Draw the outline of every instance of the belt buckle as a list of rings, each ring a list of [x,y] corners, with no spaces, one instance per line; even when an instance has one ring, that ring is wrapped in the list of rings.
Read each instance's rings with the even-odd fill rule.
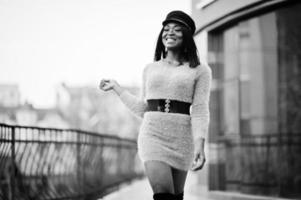
[[[165,99],[165,107],[164,112],[169,113],[170,109],[169,110],[170,106],[170,99]]]

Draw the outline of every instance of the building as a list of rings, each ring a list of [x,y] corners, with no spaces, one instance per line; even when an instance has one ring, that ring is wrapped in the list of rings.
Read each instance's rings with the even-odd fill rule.
[[[37,126],[48,127],[65,128],[69,127],[68,123],[63,119],[61,113],[56,108],[46,109],[40,109],[34,108],[34,106],[27,102],[23,103],[22,104],[20,99],[21,95],[18,85],[14,84],[0,84],[0,123],[13,124],[26,126]]]
[[[20,105],[20,93],[18,85],[14,84],[0,84],[0,106],[7,107],[15,107],[19,105]]]
[[[233,191],[271,196],[292,197],[301,197],[301,158],[300,154],[301,122],[301,22],[301,2],[292,0],[192,0],[192,16],[196,22],[197,30],[195,36],[195,40],[202,56],[206,57],[213,72],[213,80],[210,105],[211,117],[209,140],[209,169],[207,168],[208,181],[203,184],[208,184],[209,190]]]
[[[35,108],[30,104],[26,103],[15,107],[8,107],[0,106],[0,123],[3,123],[11,125],[30,126],[44,127],[51,128],[69,128],[69,124],[64,118],[62,114],[58,109],[54,108],[46,109],[39,108]]]

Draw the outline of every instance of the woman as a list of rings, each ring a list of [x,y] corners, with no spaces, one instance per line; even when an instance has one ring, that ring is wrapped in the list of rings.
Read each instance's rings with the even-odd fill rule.
[[[171,11],[161,25],[163,26],[158,38],[155,53],[154,62],[146,66],[143,71],[143,82],[140,99],[134,96],[120,86],[115,80],[109,79],[102,79],[100,83],[100,88],[105,91],[112,90],[116,92],[124,104],[132,111],[143,119],[139,132],[138,139],[138,153],[144,164],[146,176],[147,176],[154,193],[153,200],[182,200],[185,182],[188,170],[201,170],[205,162],[204,143],[207,134],[209,121],[209,102],[211,79],[211,71],[208,65],[200,63],[193,37],[195,30],[195,24],[191,17],[182,11]]]

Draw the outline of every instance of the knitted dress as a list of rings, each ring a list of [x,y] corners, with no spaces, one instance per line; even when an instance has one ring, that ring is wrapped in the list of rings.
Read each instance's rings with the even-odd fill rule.
[[[194,154],[194,140],[198,138],[206,138],[208,130],[209,120],[209,102],[211,79],[211,70],[209,66],[205,64],[201,64],[195,68],[190,68],[188,63],[178,66],[173,66],[161,60],[147,65],[143,71],[143,77],[140,97],[137,97],[125,90],[120,95],[121,101],[134,113],[143,119],[139,130],[138,141],[137,140],[139,156],[143,162],[153,160],[164,162],[177,169],[188,170],[191,168]],[[156,111],[147,111],[147,99],[165,99],[176,100],[191,103],[190,110],[190,115],[178,113],[168,113]]]

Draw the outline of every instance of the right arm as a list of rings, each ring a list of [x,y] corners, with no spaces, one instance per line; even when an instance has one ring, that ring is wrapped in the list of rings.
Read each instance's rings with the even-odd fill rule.
[[[146,73],[146,66],[143,71],[142,82],[142,86],[140,90],[140,96],[138,97],[132,94],[128,91],[121,87],[115,80],[111,80],[103,79],[100,84],[100,89],[107,91],[112,89],[120,98],[123,103],[135,114],[141,118],[142,118],[147,109],[147,104],[144,98],[145,98],[145,89]]]

